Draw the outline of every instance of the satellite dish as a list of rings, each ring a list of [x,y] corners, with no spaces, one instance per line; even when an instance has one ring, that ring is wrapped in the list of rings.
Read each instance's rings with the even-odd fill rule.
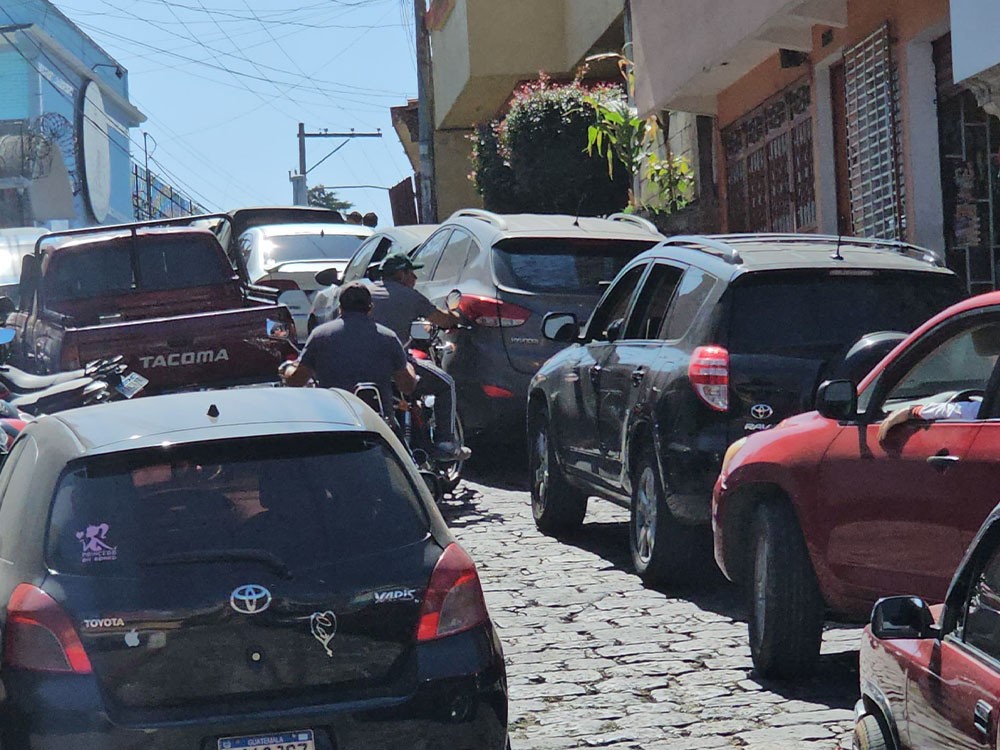
[[[84,193],[93,216],[99,222],[103,222],[110,211],[111,183],[109,122],[105,107],[103,96],[95,81],[88,81],[83,88],[82,118],[80,128],[83,159],[83,175]]]

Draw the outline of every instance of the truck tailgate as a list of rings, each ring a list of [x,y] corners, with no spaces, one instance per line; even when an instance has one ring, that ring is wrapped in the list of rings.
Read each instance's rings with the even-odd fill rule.
[[[144,392],[152,393],[189,388],[205,388],[277,380],[277,365],[295,352],[287,342],[268,338],[266,324],[268,319],[291,323],[290,312],[283,306],[259,306],[241,309],[66,329],[62,344],[63,364],[74,351],[80,363],[118,354],[124,355],[129,367],[150,380]]]

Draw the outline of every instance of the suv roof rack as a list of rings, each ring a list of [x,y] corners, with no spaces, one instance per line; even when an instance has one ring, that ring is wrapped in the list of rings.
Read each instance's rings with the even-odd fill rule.
[[[735,265],[742,262],[742,258],[736,249],[721,239],[698,235],[681,235],[668,238],[667,245],[687,247],[718,256],[728,263]]]
[[[658,228],[651,222],[646,219],[635,215],[618,212],[607,216],[607,220],[632,224],[653,234],[660,234]]]
[[[499,230],[504,231],[508,229],[506,221],[498,214],[483,209],[468,208],[455,211],[450,218],[475,218],[487,222]]]
[[[714,238],[730,244],[769,243],[792,243],[811,242],[839,246],[857,246],[880,250],[891,251],[909,257],[931,263],[944,268],[945,263],[940,254],[933,250],[900,240],[855,237],[848,235],[811,235],[783,233],[771,233],[769,234],[740,234],[720,235]]]

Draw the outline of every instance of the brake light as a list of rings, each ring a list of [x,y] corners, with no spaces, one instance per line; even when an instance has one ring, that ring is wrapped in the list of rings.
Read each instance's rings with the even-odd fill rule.
[[[483,384],[481,387],[485,395],[490,398],[513,398],[513,392],[505,388],[495,385]]]
[[[44,672],[62,672],[80,674],[90,674],[92,670],[91,664],[72,622],[56,601],[38,587],[23,582],[14,589],[7,606],[7,622],[3,637],[4,666]]]
[[[469,320],[480,326],[487,327],[514,327],[522,325],[531,317],[531,311],[514,304],[487,297],[463,294],[459,306],[460,312]]]
[[[430,358],[428,353],[420,349],[414,348],[409,349],[409,353],[414,359],[421,360],[429,360]]]
[[[292,279],[264,279],[257,285],[264,287],[274,289],[280,293],[290,291],[299,291],[300,289],[299,285]]]
[[[719,346],[700,346],[694,350],[688,368],[688,376],[692,386],[700,399],[712,409],[723,412],[728,410],[729,361],[728,350]]]
[[[489,617],[479,578],[474,563],[465,551],[457,543],[451,543],[444,551],[434,568],[422,605],[416,633],[417,642],[426,642],[462,632],[488,622]]]

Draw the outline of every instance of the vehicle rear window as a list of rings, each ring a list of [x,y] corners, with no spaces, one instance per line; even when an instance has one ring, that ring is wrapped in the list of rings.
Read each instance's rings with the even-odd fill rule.
[[[103,245],[90,245],[76,249],[63,250],[53,257],[45,273],[45,294],[47,303],[91,298],[124,293],[137,289],[154,290],[180,289],[225,283],[233,273],[214,240],[166,238],[145,238],[137,244],[134,264],[131,244],[126,242]]]
[[[580,293],[600,295],[625,264],[639,253],[653,246],[653,241],[614,240],[577,238],[517,238],[500,241],[493,249],[494,269],[499,285],[531,292]]]
[[[296,234],[292,235],[272,235],[262,240],[260,249],[265,267],[274,263],[315,260],[349,260],[365,238],[361,236],[334,234]]]
[[[151,570],[176,569],[178,578],[191,575],[191,567],[226,561],[258,563],[290,574],[411,544],[425,538],[430,525],[418,494],[396,456],[378,437],[360,435],[300,434],[262,439],[246,439],[144,450],[86,459],[71,465],[56,489],[49,521],[47,548],[49,565],[60,572],[91,576],[138,577]]]
[[[728,346],[731,353],[809,357],[835,354],[868,333],[879,331],[911,331],[935,314],[964,297],[962,288],[954,277],[943,274],[871,271],[852,271],[836,272],[798,271],[749,274],[736,281],[731,288]]]

